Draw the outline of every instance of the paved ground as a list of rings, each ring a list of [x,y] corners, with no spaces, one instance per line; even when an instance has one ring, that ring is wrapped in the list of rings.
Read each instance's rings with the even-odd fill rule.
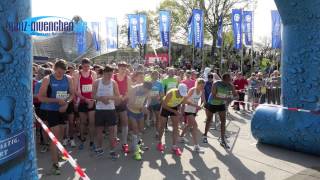
[[[183,149],[183,154],[179,159],[171,154],[168,147],[163,155],[155,150],[155,141],[152,129],[148,129],[144,136],[144,142],[152,148],[143,154],[144,160],[140,162],[133,160],[131,156],[124,157],[123,155],[116,161],[112,161],[107,154],[98,159],[87,150],[78,151],[77,149],[70,149],[70,153],[86,171],[90,178],[94,180],[134,180],[138,179],[147,180],[159,180],[163,179],[170,180],[182,180],[186,179],[191,180],[199,179],[204,180],[214,180],[216,179],[229,180],[235,179],[240,180],[260,180],[264,179],[271,180],[285,179],[290,180],[313,180],[320,179],[320,157],[305,154],[291,151],[267,145],[257,144],[251,135],[250,130],[250,114],[243,114],[231,112],[230,121],[227,128],[231,137],[229,139],[231,148],[228,152],[221,147],[217,140],[220,132],[212,130],[209,136],[209,144],[205,145],[201,144],[204,150],[202,154],[194,153],[192,143],[180,144]],[[50,180],[79,179],[70,165],[66,162],[62,163],[62,174],[59,176],[47,175],[51,165],[49,153],[44,154],[38,153],[38,158],[39,178],[45,180]],[[204,128],[204,112],[201,112],[197,119],[202,132]],[[166,142],[171,142],[171,132],[166,132]],[[189,141],[192,138],[188,137]]]

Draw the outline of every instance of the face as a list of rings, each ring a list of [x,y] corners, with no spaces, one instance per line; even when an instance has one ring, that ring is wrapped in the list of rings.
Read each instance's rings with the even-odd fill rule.
[[[159,75],[156,71],[156,73],[152,73],[151,76],[152,80],[154,81],[158,80]]]
[[[118,70],[120,74],[128,72],[127,71],[127,69],[125,65],[118,65]]]
[[[112,71],[110,72],[104,72],[103,74],[103,78],[107,80],[110,80],[112,78],[113,72]]]
[[[173,77],[174,75],[174,70],[170,69],[168,72],[168,76],[170,77]]]
[[[229,76],[227,76],[224,81],[227,83],[230,83],[231,81],[231,77]]]
[[[59,68],[55,68],[54,71],[55,71],[55,75],[58,77],[62,77],[66,72],[66,70]]]
[[[88,72],[90,69],[90,64],[82,64],[82,69],[84,72]]]
[[[140,75],[137,75],[135,79],[137,83],[143,83],[144,81],[144,75],[142,74],[138,74]]]
[[[203,90],[205,85],[206,84],[200,83],[199,83],[197,87],[198,89]]]
[[[208,81],[212,82],[213,80],[213,76],[208,76]]]

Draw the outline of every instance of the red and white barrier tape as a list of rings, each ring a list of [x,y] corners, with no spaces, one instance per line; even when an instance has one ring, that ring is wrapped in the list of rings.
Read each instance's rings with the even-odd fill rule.
[[[320,111],[316,111],[303,109],[297,108],[284,107],[279,105],[267,104],[262,104],[249,102],[243,101],[232,101],[234,102],[247,104],[251,104],[257,106],[259,105],[271,107],[276,107],[284,109],[291,111],[302,112],[310,113],[318,115],[320,115]]]
[[[59,150],[67,160],[72,166],[79,175],[83,180],[90,180],[90,179],[87,175],[77,163],[68,152],[62,145],[50,130],[46,125],[34,112],[35,119],[38,121],[43,129],[48,135],[52,141],[57,147]]]

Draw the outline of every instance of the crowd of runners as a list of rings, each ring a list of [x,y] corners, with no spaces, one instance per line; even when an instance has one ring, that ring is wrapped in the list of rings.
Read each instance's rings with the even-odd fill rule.
[[[268,82],[261,72],[254,73],[247,79],[240,73],[227,73],[220,75],[210,68],[206,68],[201,73],[194,70],[177,69],[171,67],[163,69],[157,66],[147,67],[140,65],[133,67],[125,62],[105,66],[93,65],[89,59],[84,58],[79,65],[68,64],[65,60],[58,60],[54,63],[47,63],[40,65],[34,64],[33,68],[34,76],[34,105],[36,114],[46,123],[53,133],[64,145],[81,150],[89,149],[99,157],[103,155],[105,151],[103,144],[104,138],[108,137],[109,154],[114,161],[122,154],[131,154],[135,160],[142,160],[143,151],[150,149],[147,145],[143,143],[143,135],[145,128],[152,125],[157,143],[156,149],[162,153],[165,149],[163,139],[164,133],[168,126],[172,126],[172,140],[170,148],[176,156],[181,156],[182,151],[179,147],[179,142],[185,141],[185,135],[190,132],[195,152],[201,152],[200,138],[202,143],[208,143],[207,136],[215,112],[219,115],[221,131],[220,144],[226,148],[230,148],[225,138],[227,104],[234,100],[244,101],[246,91],[250,102],[263,103],[270,99],[265,96],[269,93],[278,93],[278,89],[269,87],[279,87],[280,79],[278,71],[273,72]],[[52,161],[53,174],[60,175],[59,162],[62,158],[54,144],[50,142],[44,131],[38,125],[40,152],[44,153],[50,150]],[[201,109],[206,111],[206,122],[204,133],[200,136],[196,119],[197,114]],[[240,110],[240,105],[243,105],[241,111],[245,110],[244,103],[233,103],[234,110]],[[246,110],[254,110],[256,104],[251,104]],[[278,97],[274,96],[275,98],[270,100],[275,103],[279,103]],[[119,152],[119,145],[123,153]]]

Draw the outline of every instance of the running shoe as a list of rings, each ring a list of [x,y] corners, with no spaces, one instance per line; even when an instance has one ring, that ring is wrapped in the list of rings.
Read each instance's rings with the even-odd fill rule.
[[[140,146],[137,146],[134,154],[134,159],[138,161],[140,161],[142,159],[141,150],[139,147]]]
[[[200,146],[199,145],[195,145],[194,147],[194,151],[199,153],[204,151],[200,148]]]
[[[81,142],[78,148],[79,150],[83,150],[84,148],[84,144],[85,143]]]
[[[119,158],[119,154],[113,151],[111,151],[110,154],[111,159],[114,160],[115,160]]]
[[[224,141],[220,141],[220,145],[224,148],[226,149],[230,149],[230,146]]]
[[[127,154],[128,152],[129,154],[129,148],[128,144],[123,144],[122,147],[123,152]]]
[[[182,153],[179,147],[175,148],[172,149],[173,153],[175,153],[176,156],[181,156],[182,154]]]
[[[99,148],[95,149],[96,156],[99,157],[103,155],[104,154],[104,150],[102,148]]]
[[[55,175],[60,175],[61,173],[60,169],[58,164],[53,164],[52,167],[52,174]]]
[[[158,151],[163,152],[165,148],[163,144],[162,143],[158,143],[157,148]]]
[[[202,139],[203,139],[203,143],[207,144],[208,142],[207,136],[203,136]]]
[[[70,144],[72,148],[76,147],[76,144],[74,139],[71,139],[70,142]]]

